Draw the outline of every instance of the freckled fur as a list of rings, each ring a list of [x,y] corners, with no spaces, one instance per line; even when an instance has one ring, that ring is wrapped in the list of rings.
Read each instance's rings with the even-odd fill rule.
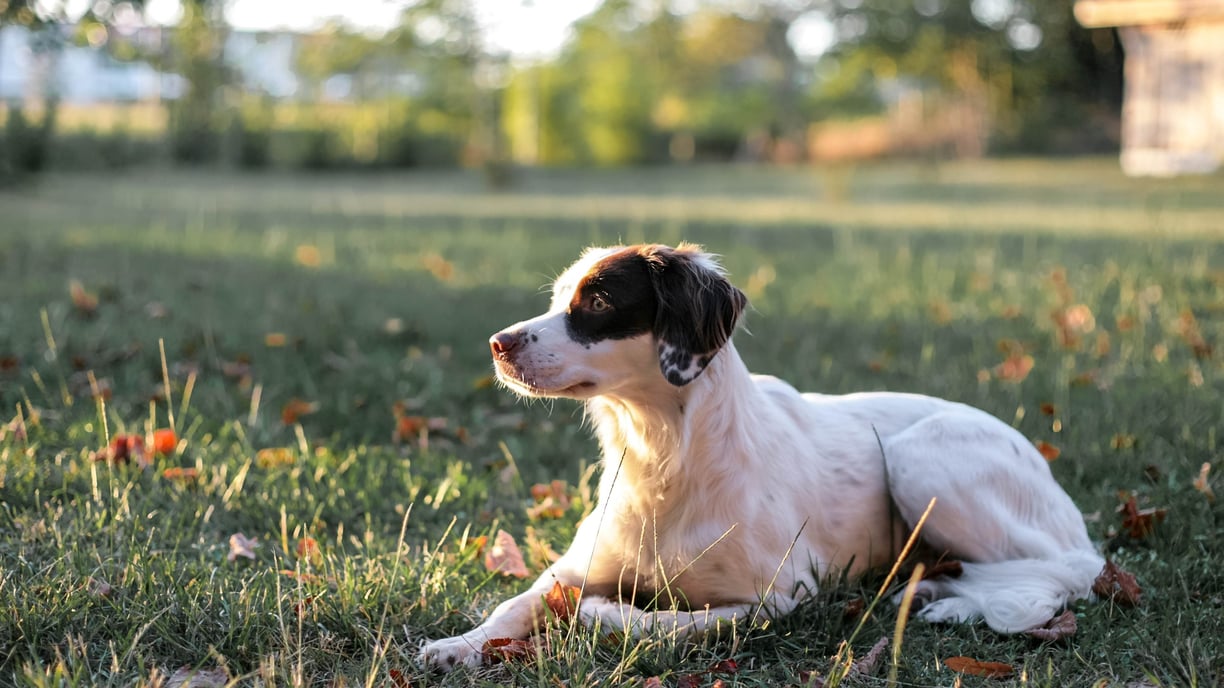
[[[985,621],[998,632],[1017,632],[1043,624],[1069,601],[1086,597],[1104,561],[1093,548],[1078,509],[1055,482],[1044,459],[1020,433],[984,412],[958,403],[912,394],[872,393],[841,396],[801,394],[777,378],[750,374],[729,336],[734,318],[715,351],[695,352],[682,385],[667,380],[668,363],[678,346],[664,338],[676,330],[664,328],[629,338],[578,343],[568,337],[562,324],[575,287],[595,265],[622,249],[589,249],[556,280],[550,312],[503,330],[522,343],[496,364],[501,383],[526,396],[581,398],[604,452],[597,507],[580,525],[570,549],[525,592],[501,604],[480,626],[462,635],[426,644],[422,657],[437,667],[479,663],[482,643],[492,637],[527,637],[538,622],[540,598],[556,581],[585,588],[579,614],[585,622],[639,633],[657,629],[696,634],[726,622],[787,613],[828,578],[889,563],[932,497],[939,499],[922,533],[928,545],[967,562],[959,579],[932,579],[919,586],[920,615],[932,621]],[[692,317],[714,317],[745,306],[711,257],[693,246],[633,248],[657,256],[663,269],[692,270],[691,279],[668,281],[702,293],[666,293],[658,305]],[[716,337],[724,323],[687,323]],[[639,609],[643,602],[655,602],[656,612]]]

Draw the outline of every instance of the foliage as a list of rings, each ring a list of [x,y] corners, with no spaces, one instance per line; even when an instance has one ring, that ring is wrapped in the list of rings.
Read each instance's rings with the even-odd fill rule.
[[[544,308],[540,286],[590,243],[694,240],[719,253],[754,305],[736,345],[753,370],[782,376],[802,389],[832,392],[885,389],[936,394],[981,406],[1062,452],[1049,466],[1086,514],[1091,535],[1143,585],[1140,606],[1075,605],[1076,635],[1054,642],[999,636],[979,627],[908,625],[896,669],[904,685],[952,685],[959,679],[943,661],[958,656],[1015,668],[999,685],[1214,685],[1220,682],[1221,627],[1221,503],[1209,498],[1224,403],[1218,343],[1224,338],[1220,178],[1129,181],[1109,161],[1009,162],[869,167],[820,172],[741,167],[523,173],[524,195],[485,193],[475,172],[437,171],[380,176],[160,172],[102,176],[50,175],[37,187],[5,195],[0,266],[10,288],[0,307],[0,604],[0,675],[22,686],[162,685],[181,668],[267,685],[528,684],[676,684],[693,676],[745,685],[797,685],[831,673],[831,661],[879,581],[833,582],[786,620],[689,644],[658,637],[597,639],[579,630],[553,629],[542,661],[526,666],[513,662],[441,680],[414,665],[419,641],[460,631],[523,583],[490,573],[478,538],[513,534],[531,571],[567,543],[589,499],[596,449],[575,403],[526,404],[489,384],[487,334]],[[882,603],[850,650],[861,658],[897,621],[893,606]],[[118,435],[129,451],[141,435],[149,467],[109,460]],[[254,556],[228,561],[232,540]]]

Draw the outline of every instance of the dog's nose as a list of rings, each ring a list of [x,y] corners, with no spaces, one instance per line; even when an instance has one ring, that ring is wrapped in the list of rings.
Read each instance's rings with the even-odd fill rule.
[[[489,341],[491,350],[493,356],[503,358],[507,357],[512,351],[518,347],[522,339],[520,335],[503,331],[497,333],[491,337]]]

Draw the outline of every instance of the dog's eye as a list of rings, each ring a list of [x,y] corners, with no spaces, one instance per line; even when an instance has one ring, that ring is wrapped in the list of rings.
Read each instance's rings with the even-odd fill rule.
[[[593,295],[591,298],[589,307],[592,312],[602,312],[611,309],[611,304],[606,299],[599,295]]]

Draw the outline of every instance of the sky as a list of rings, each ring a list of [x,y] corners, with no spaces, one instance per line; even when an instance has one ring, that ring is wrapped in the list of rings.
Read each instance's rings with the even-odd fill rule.
[[[557,54],[569,35],[569,29],[574,21],[594,10],[602,0],[473,0],[487,45],[490,49],[522,57],[550,57]],[[391,0],[345,0],[341,4],[330,0],[230,0],[225,14],[232,27],[245,30],[271,30],[284,29],[302,31],[317,29],[330,19],[337,16],[352,26],[377,30],[393,26],[404,3]],[[792,29],[791,40],[797,52],[804,57],[815,57],[827,49],[834,36],[830,23],[817,15],[796,22]],[[146,17],[154,23],[168,25],[176,23],[180,14],[179,0],[146,0]],[[67,0],[68,16],[78,16],[95,0]],[[690,0],[689,5],[698,6],[701,0]]]

